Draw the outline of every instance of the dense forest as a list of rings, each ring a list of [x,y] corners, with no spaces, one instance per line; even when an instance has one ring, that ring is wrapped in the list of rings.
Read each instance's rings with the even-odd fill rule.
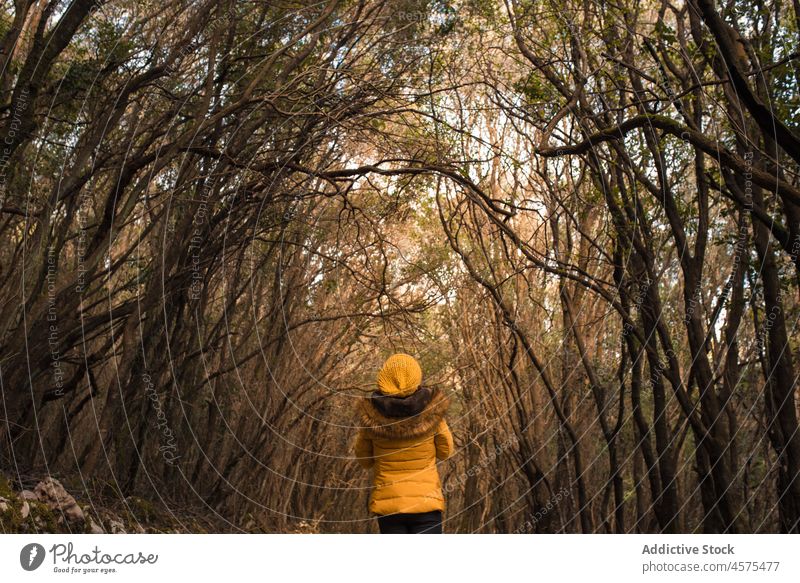
[[[614,2],[567,0],[159,0],[3,0],[0,17],[0,467],[10,496],[52,475],[83,503],[125,506],[133,517],[162,512],[192,530],[182,516],[204,516],[213,531],[375,532],[366,504],[370,481],[353,457],[355,399],[373,390],[376,372],[387,355],[402,349],[422,362],[425,384],[447,391],[456,453],[439,467],[448,504],[445,529],[461,533],[800,532],[799,331],[800,301],[800,3],[796,0],[621,0]],[[0,521],[0,533],[23,528],[18,516]]]

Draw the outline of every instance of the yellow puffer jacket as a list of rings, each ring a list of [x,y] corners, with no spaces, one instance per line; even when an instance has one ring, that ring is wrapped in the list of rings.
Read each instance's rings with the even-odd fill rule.
[[[363,427],[356,440],[355,453],[360,464],[365,468],[374,468],[373,488],[368,509],[378,515],[401,513],[419,513],[445,509],[445,502],[435,460],[444,460],[453,452],[453,438],[444,418],[449,402],[445,395],[439,390],[422,387],[411,395],[403,398],[383,396],[378,393],[360,400],[359,411]]]

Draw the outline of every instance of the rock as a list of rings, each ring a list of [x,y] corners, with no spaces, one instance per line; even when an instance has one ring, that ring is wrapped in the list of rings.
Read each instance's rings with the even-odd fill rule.
[[[30,506],[27,500],[23,500],[22,505],[20,510],[21,518],[22,520],[26,520],[28,517],[30,513]]]
[[[87,516],[87,520],[89,524],[88,532],[91,534],[105,534],[105,531],[99,523],[94,520],[92,516]]]
[[[38,499],[37,495],[33,492],[29,490],[24,490],[20,493],[20,497],[22,500],[29,501],[37,501]]]
[[[49,478],[37,484],[34,491],[39,501],[45,504],[55,512],[60,512],[62,515],[59,520],[66,520],[67,523],[72,524],[83,522],[85,519],[83,511],[72,496],[67,492],[59,481],[53,478]]]

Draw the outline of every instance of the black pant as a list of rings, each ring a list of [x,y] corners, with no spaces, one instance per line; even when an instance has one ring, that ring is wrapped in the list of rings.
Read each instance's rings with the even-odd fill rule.
[[[422,513],[411,513],[405,514],[401,513],[395,514],[378,516],[379,529],[381,534],[418,534],[422,533],[433,534],[442,534],[442,512],[438,510]]]

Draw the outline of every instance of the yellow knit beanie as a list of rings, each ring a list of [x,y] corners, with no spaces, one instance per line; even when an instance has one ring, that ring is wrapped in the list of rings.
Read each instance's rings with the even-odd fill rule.
[[[416,391],[422,380],[422,371],[420,365],[412,356],[402,353],[397,353],[388,358],[377,375],[377,383],[379,390],[382,394],[400,397],[406,396]]]

